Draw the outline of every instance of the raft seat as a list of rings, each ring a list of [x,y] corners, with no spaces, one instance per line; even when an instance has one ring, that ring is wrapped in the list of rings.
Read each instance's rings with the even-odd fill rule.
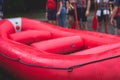
[[[52,37],[50,32],[46,31],[34,30],[27,30],[25,31],[19,32],[10,34],[9,36],[10,38],[11,39],[18,42],[26,44],[30,44],[34,42],[46,40],[51,39],[51,37]]]
[[[39,50],[47,51],[47,52],[59,54],[64,54],[68,53],[66,54],[73,52],[80,50],[81,50],[84,44],[84,43],[83,39],[79,36],[72,36],[68,37],[65,37],[53,39],[39,42],[32,43],[31,46]]]

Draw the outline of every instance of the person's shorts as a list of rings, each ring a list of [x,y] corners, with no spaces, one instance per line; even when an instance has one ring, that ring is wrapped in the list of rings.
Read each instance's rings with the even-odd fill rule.
[[[73,9],[69,11],[68,15],[73,17],[75,20],[74,10]]]
[[[100,22],[104,20],[104,22],[108,21],[109,19],[109,15],[103,15],[103,11],[101,11],[101,16],[97,16],[98,20],[98,22]]]
[[[86,22],[87,20],[87,16],[85,16],[86,10],[86,8],[77,8],[77,11],[78,21],[83,20],[81,21]]]
[[[56,9],[48,9],[47,13],[48,11],[48,17],[47,15],[48,20],[56,20]]]
[[[116,17],[117,27],[119,30],[120,28],[120,16],[118,17]]]
[[[68,14],[69,15],[74,16],[74,11],[75,10],[71,9]]]

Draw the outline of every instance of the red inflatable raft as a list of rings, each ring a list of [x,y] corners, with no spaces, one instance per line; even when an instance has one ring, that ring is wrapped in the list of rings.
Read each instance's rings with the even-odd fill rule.
[[[119,40],[120,42],[120,37],[107,34],[100,33],[81,30],[66,29],[43,22],[25,18],[15,18],[11,19],[4,19],[0,24],[0,67],[9,73],[11,73],[16,79],[17,80],[120,80],[120,68],[119,70],[120,64],[120,45]]]

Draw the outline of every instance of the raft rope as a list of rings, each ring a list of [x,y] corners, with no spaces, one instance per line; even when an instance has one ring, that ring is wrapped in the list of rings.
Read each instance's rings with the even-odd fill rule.
[[[16,61],[17,62],[21,62],[19,63],[23,64],[27,66],[30,66],[40,68],[52,69],[61,70],[67,70],[68,72],[72,72],[73,70],[73,69],[85,66],[87,65],[96,63],[108,60],[116,58],[119,58],[120,56],[120,54],[118,55],[113,56],[105,58],[92,61],[91,61],[84,63],[75,65],[65,68],[58,67],[48,66],[39,66],[32,64],[28,64],[24,62],[22,62],[20,58],[16,59],[9,57],[1,53],[0,54],[0,55],[10,60]]]

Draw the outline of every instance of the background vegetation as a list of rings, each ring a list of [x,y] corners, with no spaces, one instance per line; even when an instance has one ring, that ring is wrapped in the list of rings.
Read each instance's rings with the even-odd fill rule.
[[[4,7],[3,5],[4,13],[4,17],[15,17],[19,15],[19,16],[23,15],[24,16],[25,15],[26,17],[27,13],[31,13],[31,14],[35,12],[36,12],[40,13],[45,11],[45,8],[46,0],[4,0]]]
[[[48,0],[4,0],[4,17],[16,17],[20,16],[18,17],[22,16],[25,17],[23,16],[28,17],[34,18],[32,17],[38,18],[36,17],[40,18],[38,17],[43,17],[43,13],[45,12],[45,8],[46,2]],[[93,8],[93,5],[90,7]],[[91,0],[92,2],[93,4],[93,0]]]

